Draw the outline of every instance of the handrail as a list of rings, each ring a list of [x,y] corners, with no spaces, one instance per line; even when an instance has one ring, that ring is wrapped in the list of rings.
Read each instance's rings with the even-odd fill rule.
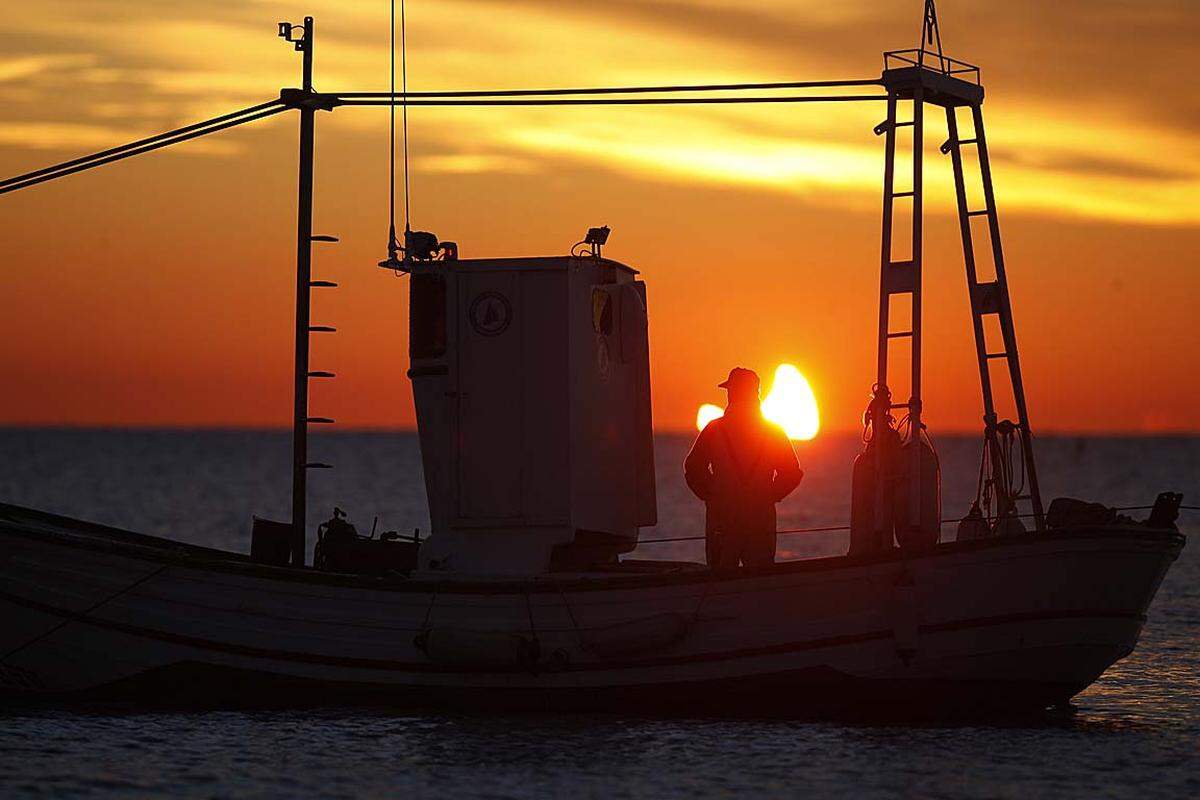
[[[971,76],[971,80],[976,84],[980,84],[980,68],[976,65],[947,56],[922,48],[911,48],[902,50],[888,51],[884,53],[884,70],[893,68],[891,62],[892,60],[926,69],[932,68],[946,76]],[[932,57],[934,63],[932,67],[927,61],[927,56]]]

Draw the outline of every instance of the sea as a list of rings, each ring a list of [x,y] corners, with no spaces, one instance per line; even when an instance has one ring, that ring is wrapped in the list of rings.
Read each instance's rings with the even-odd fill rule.
[[[481,715],[413,713],[402,709],[327,706],[297,711],[217,710],[183,713],[125,707],[0,706],[0,797],[184,797],[211,798],[373,797],[427,798],[714,798],[722,797],[991,798],[1200,798],[1200,547],[1191,543],[1171,570],[1151,608],[1139,647],[1065,708],[1014,721],[907,725],[807,720],[636,717],[629,715]],[[290,441],[287,432],[224,430],[0,429],[0,500],[203,545],[248,551],[252,515],[287,520],[290,506]],[[1042,493],[1124,506],[1149,506],[1161,490],[1181,491],[1187,504],[1200,505],[1200,436],[1120,437],[1040,437],[1036,443]],[[314,524],[341,507],[361,530],[429,530],[418,448],[413,433],[351,432],[315,435],[310,458],[335,465],[310,477],[309,518]],[[806,475],[798,490],[779,508],[781,530],[844,525],[848,518],[851,463],[862,445],[854,435],[823,435],[796,448]],[[643,540],[686,538],[702,532],[703,510],[682,481],[681,467],[690,436],[657,435],[658,526],[641,531]],[[941,460],[944,517],[965,513],[977,490],[981,445],[976,436],[937,438]],[[845,552],[845,532],[782,534],[780,560]],[[634,557],[703,560],[699,540],[640,544]],[[1184,533],[1200,533],[1200,514],[1189,512],[1179,522]]]

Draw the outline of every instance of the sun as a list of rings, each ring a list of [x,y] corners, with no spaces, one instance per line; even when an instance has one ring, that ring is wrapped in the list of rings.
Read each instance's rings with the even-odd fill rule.
[[[776,369],[771,388],[760,404],[764,417],[782,427],[790,439],[806,441],[815,438],[820,428],[819,411],[814,392],[806,379],[793,364],[781,364]],[[724,412],[721,407],[711,404],[703,404],[698,410],[696,420],[697,429],[702,429],[711,421],[722,416]]]

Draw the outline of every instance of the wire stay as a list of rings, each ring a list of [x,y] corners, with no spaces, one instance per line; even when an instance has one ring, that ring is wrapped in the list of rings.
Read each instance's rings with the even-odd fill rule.
[[[405,250],[407,259],[411,231],[410,222],[411,212],[410,187],[408,107],[406,36],[405,0],[400,0],[401,16],[401,64],[402,88],[404,99],[402,107],[403,165],[403,173],[405,204]]]
[[[288,110],[287,106],[278,100],[187,126],[96,153],[74,159],[0,181],[0,195],[44,182],[80,172],[117,161],[268,117]]]
[[[395,260],[399,247],[396,236],[395,181],[396,152],[395,131],[395,106],[390,107],[389,130],[389,239],[388,246],[389,260]],[[395,41],[395,1],[390,2],[390,86],[392,95],[395,95],[396,82],[395,57],[396,50]]]
[[[601,97],[605,95],[661,94],[763,91],[878,86],[880,79],[775,82],[499,90],[430,91],[408,92],[407,87],[405,0],[400,1],[401,92],[395,92],[395,0],[392,10],[391,92],[304,93],[302,104],[328,110],[338,106],[389,106],[393,109],[390,127],[389,251],[401,249],[395,233],[395,165],[396,155],[394,106],[401,106],[402,119],[405,231],[411,228],[411,185],[409,159],[408,106],[472,107],[533,106],[683,105],[772,104],[873,101],[886,101],[886,95],[779,95],[663,97]],[[0,195],[254,121],[297,107],[295,98],[280,98],[13,177],[0,181]]]
[[[754,104],[771,104],[874,101],[881,102],[889,98],[885,95],[712,97],[621,98],[517,99],[423,99],[409,100],[400,94],[391,99],[386,96],[364,98],[341,95],[322,95],[323,99],[336,106],[438,106],[442,107],[567,106],[656,105]]]
[[[781,90],[881,86],[881,79],[865,79],[714,84],[570,88],[499,90],[427,91],[405,93],[411,98],[520,97],[663,93],[768,90]],[[388,93],[374,92],[341,92],[337,96],[348,98],[367,98],[388,97]]]

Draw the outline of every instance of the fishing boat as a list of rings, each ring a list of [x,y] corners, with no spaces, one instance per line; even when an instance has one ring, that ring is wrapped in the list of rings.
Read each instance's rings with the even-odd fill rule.
[[[1042,505],[987,153],[978,68],[943,55],[933,1],[927,1],[918,49],[886,52],[881,76],[862,80],[690,86],[459,92],[317,93],[312,86],[315,23],[280,24],[279,33],[303,55],[303,84],[268,103],[1,182],[0,194],[283,112],[297,110],[300,122],[293,501],[291,521],[254,520],[250,553],[216,550],[5,504],[0,509],[0,685],[7,694],[64,699],[129,696],[161,702],[189,698],[235,702],[326,703],[341,699],[409,706],[789,714],[1038,710],[1066,702],[1134,649],[1155,592],[1186,541],[1175,525],[1182,496],[1164,491],[1141,522],[1103,506],[1064,498]],[[312,231],[313,131],[317,112],[358,105],[413,106],[877,102],[886,106],[883,221],[877,370],[865,419],[867,445],[854,466],[849,553],[744,569],[714,570],[702,564],[634,559],[640,530],[657,522],[650,392],[647,285],[635,268],[603,256],[609,230],[598,226],[565,255],[470,260],[432,234],[392,227],[384,268],[409,275],[411,377],[431,524],[430,536],[362,536],[339,511],[319,527],[311,561],[305,503],[308,461],[307,428],[329,421],[309,414],[308,383],[330,375],[309,367],[310,292],[332,286],[311,276]],[[984,474],[977,503],[952,531],[943,530],[939,468],[921,407],[923,138],[928,108],[944,111],[949,138],[941,149],[953,166],[982,390]],[[910,398],[896,403],[890,389],[890,344],[909,339]],[[1007,369],[1015,420],[1001,419],[991,380],[992,364]],[[892,252],[897,202],[911,204],[911,253]],[[978,259],[970,222],[980,216],[988,227],[987,259]],[[892,302],[912,304],[909,330],[891,329]],[[976,163],[982,191],[968,191],[966,161]],[[908,128],[911,152],[899,152],[897,131]],[[897,173],[911,168],[911,181],[897,191]]]

